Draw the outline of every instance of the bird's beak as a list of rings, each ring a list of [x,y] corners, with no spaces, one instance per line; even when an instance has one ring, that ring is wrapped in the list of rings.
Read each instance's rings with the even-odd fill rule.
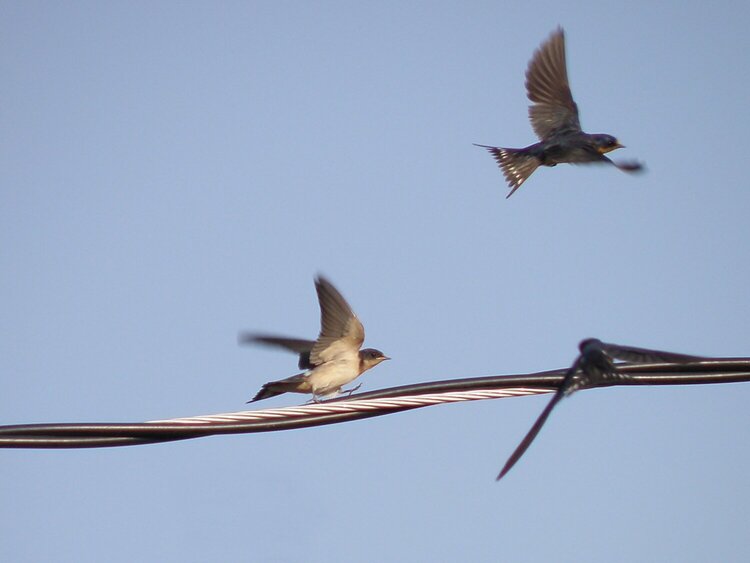
[[[387,356],[385,356],[382,358],[384,362],[386,360],[390,360],[393,359]]]
[[[623,148],[626,147],[618,142],[617,141],[614,145],[605,147],[600,147],[596,150],[601,154],[605,154],[615,150],[619,148]]]

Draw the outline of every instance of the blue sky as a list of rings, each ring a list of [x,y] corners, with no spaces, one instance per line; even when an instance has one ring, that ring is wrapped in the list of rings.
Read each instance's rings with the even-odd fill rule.
[[[263,382],[295,374],[295,358],[278,350],[237,346],[237,331],[249,329],[314,338],[319,324],[312,277],[322,271],[340,288],[366,326],[368,344],[394,358],[362,377],[364,390],[453,377],[522,373],[568,366],[582,337],[693,354],[749,356],[750,196],[746,178],[746,136],[750,129],[747,3],[607,2],[561,3],[441,2],[87,3],[4,2],[0,7],[0,170],[0,301],[0,423],[133,421],[242,410]],[[330,427],[129,448],[68,451],[1,450],[0,558],[7,561],[341,561],[744,560],[748,551],[750,386],[614,388],[582,392],[561,404],[525,457],[501,483],[493,482],[497,471],[548,400],[548,396],[437,407]],[[611,156],[644,160],[649,173],[632,177],[607,166],[540,169],[511,199],[493,159],[471,143],[524,146],[535,140],[526,116],[524,70],[533,51],[559,23],[566,29],[570,81],[585,130],[615,134],[627,147]],[[281,396],[266,406],[295,405],[300,396]]]

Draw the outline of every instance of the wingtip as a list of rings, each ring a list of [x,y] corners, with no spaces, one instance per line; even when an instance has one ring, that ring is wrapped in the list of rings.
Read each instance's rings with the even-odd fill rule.
[[[254,397],[247,401],[246,402],[245,404],[248,404],[253,403],[266,398],[273,396],[274,395],[269,395],[265,396],[264,394],[267,390],[266,386],[264,385],[261,389]]]
[[[327,276],[321,272],[317,272],[314,278],[316,285],[321,283],[325,283],[329,284],[331,283]]]
[[[239,332],[237,335],[237,340],[238,344],[250,344],[256,342],[256,336],[254,333],[244,332]]]
[[[621,170],[628,173],[634,173],[638,174],[646,172],[647,170],[645,163],[640,161],[634,160],[629,161],[625,161],[617,162],[616,166]]]
[[[509,459],[503,467],[497,476],[495,480],[496,482],[501,480],[510,470],[515,464],[514,460],[512,464]]]
[[[549,35],[549,40],[552,40],[558,37],[560,37],[564,40],[565,36],[565,32],[563,26],[559,24],[558,24]]]

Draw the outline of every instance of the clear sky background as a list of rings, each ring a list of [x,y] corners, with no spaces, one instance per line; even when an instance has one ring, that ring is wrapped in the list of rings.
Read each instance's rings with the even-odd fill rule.
[[[523,373],[568,366],[582,337],[686,353],[725,356],[750,356],[750,188],[747,181],[750,15],[747,2],[498,2],[251,2],[195,3],[3,2],[0,6],[0,383],[0,423],[65,422],[130,422],[242,410],[263,382],[297,373],[295,358],[280,350],[237,346],[237,331],[250,329],[314,338],[319,328],[313,276],[323,272],[340,288],[366,326],[367,343],[394,358],[363,376],[363,390],[455,377]],[[443,406],[330,427],[126,448],[60,451],[0,450],[0,558],[4,561],[634,561],[747,561],[750,517],[750,384],[700,387],[612,388],[583,392],[562,403],[527,454],[500,484],[493,478],[550,396]],[[608,166],[542,168],[508,201],[505,183],[491,156],[471,143],[524,146],[536,140],[526,117],[524,71],[533,51],[559,23],[566,29],[570,80],[585,131],[613,133],[628,147],[611,156],[644,160],[649,173],[633,177]],[[303,396],[285,395],[256,406],[297,405]]]

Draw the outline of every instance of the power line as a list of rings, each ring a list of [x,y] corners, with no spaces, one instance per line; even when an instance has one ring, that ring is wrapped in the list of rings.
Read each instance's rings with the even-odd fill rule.
[[[215,435],[279,431],[340,423],[435,405],[467,401],[514,397],[555,392],[563,382],[567,368],[530,374],[478,377],[429,382],[397,387],[357,394],[349,397],[298,406],[245,411],[135,423],[61,423],[12,425],[0,426],[0,448],[87,448],[137,445],[190,439]],[[625,377],[597,386],[629,385],[687,385],[750,382],[750,358],[702,358],[688,362],[656,362],[633,364],[617,364],[617,371]]]

